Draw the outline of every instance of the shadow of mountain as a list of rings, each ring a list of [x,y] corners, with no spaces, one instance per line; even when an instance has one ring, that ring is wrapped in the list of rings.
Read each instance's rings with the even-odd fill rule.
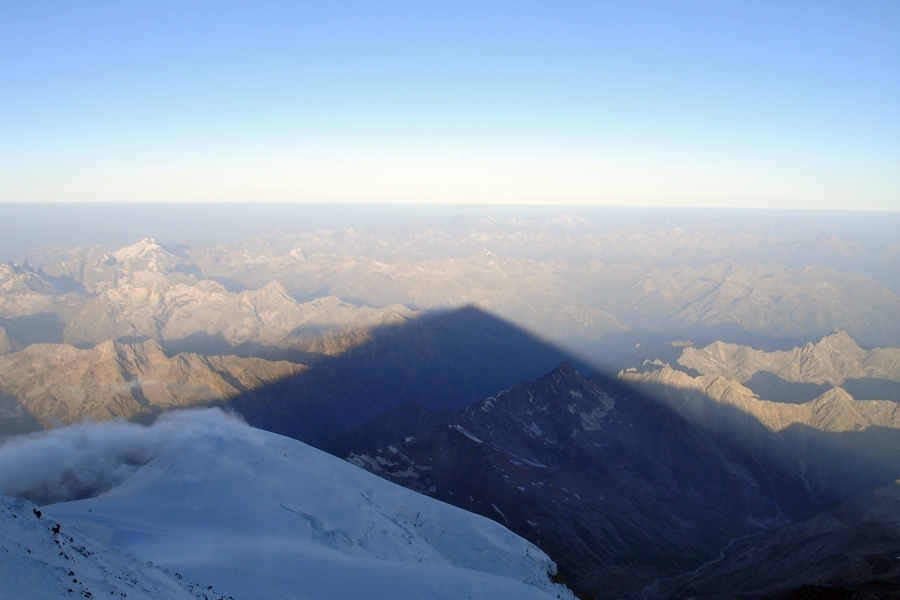
[[[184,338],[160,340],[160,344],[168,356],[173,356],[181,352],[195,353],[206,356],[226,355],[247,358],[261,358],[269,360],[283,360],[300,364],[311,364],[321,355],[292,348],[284,348],[262,344],[255,342],[246,342],[236,345],[231,345],[224,337],[222,333],[211,334],[204,332],[196,332]]]
[[[235,293],[240,293],[249,289],[251,289],[248,286],[238,281],[224,277],[207,277],[208,280],[221,284],[228,292]],[[202,274],[198,279],[203,279]]]
[[[87,291],[82,284],[69,275],[63,275],[57,276],[49,275],[42,270],[44,269],[38,269],[38,272],[42,278],[51,284],[56,295],[62,295],[73,292],[83,295],[88,295]]]
[[[755,393],[760,399],[789,404],[802,404],[813,400],[832,388],[831,384],[819,384],[796,382],[788,382],[777,375],[766,371],[758,371],[744,385]]]
[[[318,446],[348,427],[356,425],[402,404],[415,403],[430,410],[455,409],[469,405],[485,397],[548,372],[561,362],[573,362],[587,372],[595,372],[588,365],[511,324],[473,307],[428,314],[406,323],[375,328],[367,341],[336,357],[319,356],[311,367],[288,379],[254,390],[252,395],[234,398],[226,402],[252,425]]]
[[[197,265],[193,264],[180,264],[175,266],[172,270],[175,272],[183,273],[187,275],[191,275],[195,277],[199,280],[203,280],[203,274],[201,270]],[[179,252],[180,255],[184,253]]]
[[[382,413],[361,424],[352,426],[347,428],[334,437],[322,444],[322,449],[338,457],[346,457],[353,453],[361,453],[369,449],[386,447],[413,436],[421,435],[436,425],[448,423],[459,416],[457,411],[447,409],[439,410],[429,410],[415,403],[405,403]]]
[[[872,378],[861,378],[857,379],[846,379],[841,386],[855,398],[863,400],[868,399],[891,400],[891,401],[900,402],[900,382],[891,380]]]
[[[0,444],[6,438],[42,430],[41,424],[15,396],[0,394]]]
[[[19,350],[33,344],[40,343],[64,343],[63,332],[64,326],[55,312],[43,312],[33,314],[14,317],[0,318],[0,325],[5,329],[13,350]]]
[[[900,429],[870,425],[866,429],[831,432],[816,429],[800,423],[794,423],[779,431],[770,430],[756,416],[724,403],[715,401],[698,391],[673,388],[660,384],[628,385],[627,387],[654,400],[673,412],[674,418],[686,420],[701,432],[723,446],[736,447],[749,454],[756,463],[786,473],[793,479],[802,482],[810,499],[817,504],[827,504],[864,490],[887,485],[900,478]]]
[[[637,385],[610,379],[596,379],[603,393],[593,396],[588,386],[560,370],[461,411],[452,419],[368,454],[372,459],[353,459],[391,480],[496,521],[542,548],[555,560],[576,590],[602,598],[665,598],[686,581],[700,586],[703,581],[687,576],[714,562],[733,544],[807,519],[837,501],[900,479],[900,430],[874,426],[862,431],[825,432],[797,423],[777,432],[769,429],[755,416],[696,392],[659,384]],[[596,422],[584,421],[605,397],[615,398],[615,408]],[[793,568],[814,574],[813,564],[797,560]],[[591,403],[579,406],[577,399],[592,398]],[[810,545],[815,543],[814,531],[809,532]],[[750,579],[755,565],[743,576]]]
[[[900,521],[900,483],[868,491],[836,504],[809,518],[765,534],[742,540],[707,566],[669,585],[674,591],[672,598],[715,599],[729,597],[776,598],[783,600],[802,598],[840,598],[848,600],[896,598],[900,595],[900,568],[897,564],[897,549],[900,545],[900,529],[895,524]]]
[[[546,550],[579,589],[603,597],[666,597],[665,580],[691,574],[720,557],[740,537],[763,534],[809,517],[836,501],[900,478],[900,430],[878,427],[830,434],[797,423],[777,432],[769,429],[755,416],[703,395],[660,384],[635,386],[616,380],[521,329],[474,307],[428,314],[408,322],[374,329],[366,342],[334,357],[318,355],[306,370],[220,403],[242,414],[251,425],[289,436],[331,451],[396,444],[403,455],[432,461],[430,473],[436,497],[499,522]],[[526,381],[535,381],[567,361],[587,376],[594,376],[617,407],[600,429],[571,426],[593,420],[591,406],[576,409],[571,391],[563,386],[551,391],[558,405],[552,422],[525,420],[522,406],[504,405],[514,391],[490,399],[501,422],[486,424],[484,432],[502,432],[504,448],[450,426],[474,403]],[[222,337],[201,335],[182,343],[256,355],[272,349],[261,347],[231,348]],[[34,425],[15,400],[0,401],[0,414],[24,432]],[[523,403],[531,400],[524,387],[516,393]],[[552,433],[552,443],[538,443]]]

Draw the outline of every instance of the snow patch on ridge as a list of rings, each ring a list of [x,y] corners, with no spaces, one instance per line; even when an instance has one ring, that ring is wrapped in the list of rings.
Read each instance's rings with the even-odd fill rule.
[[[474,435],[469,432],[464,428],[458,424],[454,424],[452,427],[473,441],[480,444],[484,442]]]

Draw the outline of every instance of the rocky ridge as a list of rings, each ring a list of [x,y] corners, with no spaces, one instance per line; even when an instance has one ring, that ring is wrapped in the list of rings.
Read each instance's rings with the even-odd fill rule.
[[[716,439],[727,440],[762,461],[775,464],[804,484],[810,496],[822,502],[844,497],[848,490],[862,491],[888,483],[900,477],[896,457],[900,455],[900,402],[893,400],[858,400],[841,387],[827,388],[813,399],[797,403],[766,400],[737,380],[713,373],[695,376],[661,362],[644,365],[643,370],[630,369],[619,374],[619,380],[663,403],[707,435]],[[705,368],[713,364],[717,372],[750,373],[754,364],[779,365],[778,361],[767,360],[768,355],[749,348],[728,347],[718,343],[699,351],[689,347],[682,351],[687,363]],[[864,352],[845,334],[835,334],[814,345],[784,353],[772,353],[779,357],[829,357],[828,365],[864,364],[866,356],[876,365],[897,349]],[[805,373],[823,373],[822,361],[807,360]],[[835,373],[833,367],[824,372]],[[707,357],[704,363],[697,356]]]
[[[816,344],[811,343],[786,351],[766,352],[740,345],[715,342],[701,349],[685,348],[677,364],[696,370],[705,375],[718,375],[743,383],[750,381],[754,375],[762,371],[776,375],[785,381],[839,386],[848,379],[873,378],[900,381],[900,348],[880,348],[864,351],[845,331],[838,331],[823,338]]]
[[[36,344],[16,353],[0,356],[0,395],[18,404],[46,428],[90,418],[95,421],[122,418],[147,417],[165,410],[212,402],[222,402],[239,395],[251,394],[267,384],[284,379],[302,370],[303,366],[288,362],[229,356],[203,356],[186,352],[168,357],[158,342],[152,339],[141,343],[102,342],[90,349],[79,349],[66,344]]]

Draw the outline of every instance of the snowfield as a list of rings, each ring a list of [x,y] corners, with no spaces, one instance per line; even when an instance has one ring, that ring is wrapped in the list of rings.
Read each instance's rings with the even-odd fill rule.
[[[43,578],[40,569],[58,571],[59,549],[55,543],[30,544],[50,549],[49,559],[26,562],[11,515],[16,510],[23,514],[13,520],[31,524],[38,533],[59,522],[63,533],[92,536],[81,542],[108,572],[116,564],[120,572],[132,572],[139,564],[160,581],[148,597],[165,598],[198,597],[184,581],[194,582],[236,599],[415,599],[508,598],[523,599],[574,598],[568,590],[551,582],[547,574],[557,569],[545,553],[494,522],[396,486],[343,461],[297,441],[252,428],[217,409],[167,414],[150,427],[121,422],[77,425],[17,439],[0,446],[0,485],[7,494],[59,502],[42,508],[43,519],[28,518],[28,504],[18,501],[3,505],[3,549],[0,568],[4,585],[0,597],[28,597],[21,593],[5,596],[11,588],[23,592]],[[84,494],[112,487],[94,498],[62,502],[58,494]],[[97,574],[93,597],[110,596]],[[141,557],[139,561],[113,548]]]
[[[154,600],[162,598],[172,600],[221,600],[211,587],[193,584],[118,549],[111,548],[40,511],[33,503],[0,495],[0,599],[55,600],[61,598],[127,598],[133,600]]]

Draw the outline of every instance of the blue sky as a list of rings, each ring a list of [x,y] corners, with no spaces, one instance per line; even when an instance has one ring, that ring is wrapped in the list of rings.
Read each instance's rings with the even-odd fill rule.
[[[731,206],[900,210],[900,1],[879,2],[118,2],[5,2],[0,7],[0,201],[343,201]]]

